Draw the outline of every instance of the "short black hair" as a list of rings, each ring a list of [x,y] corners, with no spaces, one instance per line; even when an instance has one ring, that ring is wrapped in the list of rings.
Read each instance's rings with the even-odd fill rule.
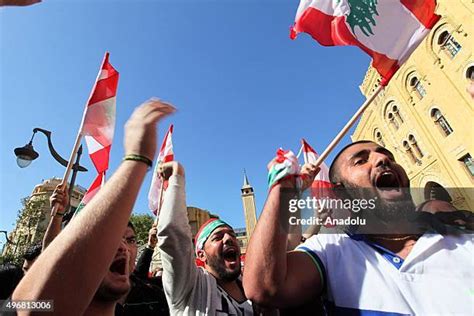
[[[339,173],[337,169],[336,171],[336,164],[338,159],[344,151],[345,151],[349,148],[357,144],[368,143],[372,143],[377,144],[373,141],[369,140],[361,140],[354,142],[347,145],[339,151],[333,160],[331,165],[329,169],[329,177],[331,184],[336,184],[341,181],[340,180]]]
[[[22,268],[11,263],[4,263],[0,265],[0,300],[4,300],[10,297],[23,276]]]
[[[136,232],[135,228],[132,222],[130,221],[128,221],[127,227],[130,227],[133,231],[135,234]]]
[[[40,243],[36,243],[38,244],[31,245],[26,251],[23,255],[23,258],[28,261],[32,261],[34,260],[41,254],[42,250],[42,246]]]

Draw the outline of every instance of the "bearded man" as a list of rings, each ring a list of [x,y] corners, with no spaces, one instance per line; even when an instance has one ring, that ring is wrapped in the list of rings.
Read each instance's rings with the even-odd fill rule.
[[[295,192],[298,176],[284,177],[271,187],[266,203],[247,249],[245,272],[243,279],[247,297],[258,304],[280,307],[297,306],[323,296],[328,314],[439,315],[453,314],[460,315],[470,315],[474,309],[472,294],[472,282],[474,278],[473,247],[472,235],[452,227],[438,226],[444,228],[442,234],[422,220],[424,216],[417,217],[416,208],[409,193],[409,180],[405,171],[395,160],[391,152],[371,141],[359,141],[346,146],[334,159],[330,171],[331,182],[337,187],[336,193],[353,201],[370,198],[375,200],[375,208],[362,210],[359,215],[367,220],[367,227],[357,227],[337,233],[314,235],[293,251],[287,252],[288,215],[289,201],[295,197],[290,192]],[[304,166],[300,175],[307,183],[311,183],[317,171],[314,165]]]

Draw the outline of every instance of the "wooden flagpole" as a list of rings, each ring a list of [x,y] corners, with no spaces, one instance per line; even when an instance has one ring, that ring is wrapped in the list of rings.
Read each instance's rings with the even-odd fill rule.
[[[157,215],[154,222],[154,225],[157,226],[158,222],[158,217],[161,210],[162,203],[164,190],[164,182],[162,177],[160,176],[158,177],[161,179],[162,183],[160,190],[160,199],[157,211]]]
[[[374,92],[362,105],[331,142],[324,151],[319,157],[315,163],[315,167],[319,167],[329,154],[335,147],[345,135],[354,124],[357,120],[365,111],[368,107],[378,95],[384,88],[381,84]]]

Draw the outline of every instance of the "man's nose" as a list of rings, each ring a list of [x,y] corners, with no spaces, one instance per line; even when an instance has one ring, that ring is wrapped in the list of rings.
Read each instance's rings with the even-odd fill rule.
[[[386,155],[382,153],[379,153],[375,152],[374,154],[373,152],[374,158],[374,163],[375,167],[391,166],[390,165],[391,161],[389,157]]]
[[[120,242],[117,252],[118,253],[124,253],[128,251],[128,248],[126,242],[122,239]]]
[[[231,235],[227,233],[226,233],[223,238],[224,245],[225,244],[234,244],[234,237]]]

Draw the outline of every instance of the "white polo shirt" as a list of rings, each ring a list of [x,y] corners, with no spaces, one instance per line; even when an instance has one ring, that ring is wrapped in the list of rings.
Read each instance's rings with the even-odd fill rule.
[[[474,315],[474,261],[473,234],[442,235],[426,233],[418,240],[405,260],[388,250],[371,242],[361,235],[333,234],[322,234],[311,237],[303,244],[297,247],[295,251],[305,252],[313,259],[324,280],[325,296],[328,309],[338,315]]]

